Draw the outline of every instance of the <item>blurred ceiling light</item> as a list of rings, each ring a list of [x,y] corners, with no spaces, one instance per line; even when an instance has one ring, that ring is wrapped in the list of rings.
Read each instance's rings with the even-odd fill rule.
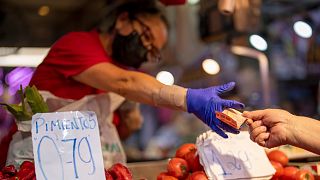
[[[193,5],[197,4],[200,0],[188,0],[188,4]]]
[[[50,10],[49,6],[41,6],[38,10],[38,14],[41,16],[47,16],[49,14]]]
[[[174,78],[172,74],[170,72],[166,71],[162,71],[160,72],[156,75],[156,79],[162,83],[166,85],[173,85],[174,83]]]
[[[268,46],[266,40],[260,36],[255,34],[253,36],[252,34],[249,38],[249,41],[252,46],[257,49],[261,51],[265,51],[266,50]]]
[[[301,21],[298,21],[294,23],[293,28],[296,34],[301,37],[304,38],[310,38],[312,35],[312,29],[310,25],[305,22]]]
[[[215,60],[211,59],[205,59],[202,63],[202,67],[206,73],[211,74],[209,75],[214,75],[218,73],[220,71],[220,67],[218,63]]]

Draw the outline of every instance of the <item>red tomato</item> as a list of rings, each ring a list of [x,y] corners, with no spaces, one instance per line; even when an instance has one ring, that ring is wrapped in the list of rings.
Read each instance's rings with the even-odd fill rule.
[[[279,150],[273,150],[267,154],[268,157],[270,161],[275,161],[281,163],[284,168],[288,163],[288,161],[289,161],[287,156],[286,154]]]
[[[158,173],[157,180],[163,180],[164,177],[169,175],[165,172],[161,172],[159,175]]]
[[[283,173],[280,177],[280,180],[295,180],[295,174],[300,170],[296,167],[292,166],[288,166],[284,168]]]
[[[274,161],[270,161],[272,165],[276,171],[276,172],[273,176],[273,178],[276,178],[280,177],[283,173],[284,169],[282,165],[281,164],[281,163]]]
[[[157,177],[157,180],[179,180],[177,178],[169,175],[165,172],[160,173]]]
[[[188,180],[208,180],[208,179],[204,171],[198,171],[194,172],[190,175],[189,174]]]
[[[196,145],[191,143],[186,143],[188,144],[184,144],[179,147],[176,152],[175,157],[181,158],[185,159],[184,158],[187,153],[194,151],[195,153],[197,149],[196,150]]]
[[[196,154],[196,151],[192,151],[186,154],[184,159],[187,161],[189,168],[191,172],[200,171],[204,170],[203,169],[202,165],[200,164],[199,155]]]
[[[189,168],[187,163],[186,160],[185,160],[181,158],[172,158],[169,162],[167,166],[167,170],[169,175],[173,176],[179,179],[182,179],[187,177],[189,172]]]
[[[302,169],[303,170],[299,170],[295,175],[295,180],[313,180],[315,179],[313,174],[308,170]]]

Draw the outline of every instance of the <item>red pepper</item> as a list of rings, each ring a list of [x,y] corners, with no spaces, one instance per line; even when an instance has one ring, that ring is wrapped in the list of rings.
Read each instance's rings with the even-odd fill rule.
[[[105,169],[105,176],[106,180],[113,180],[113,178],[111,174],[109,173],[110,172]]]
[[[112,175],[113,179],[129,180],[133,180],[132,174],[131,173],[129,169],[125,166],[120,163],[118,163],[114,164],[109,170],[108,168],[108,172]]]
[[[20,170],[23,169],[34,169],[35,167],[34,168],[34,163],[30,161],[24,161],[20,166]]]
[[[2,171],[5,176],[7,175],[11,176],[10,177],[15,175],[17,171],[16,170],[14,165],[9,165],[4,167],[3,167]]]
[[[17,174],[18,179],[21,180],[32,180],[33,178],[34,176],[35,178],[35,171],[34,169],[30,169],[24,168],[25,169],[21,169]]]
[[[30,173],[28,174],[24,177],[23,178],[19,178],[19,180],[33,180],[36,176],[35,177],[35,173],[33,170],[32,172],[28,172]]]

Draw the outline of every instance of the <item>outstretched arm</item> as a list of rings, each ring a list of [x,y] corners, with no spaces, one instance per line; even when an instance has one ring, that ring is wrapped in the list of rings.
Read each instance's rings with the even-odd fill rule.
[[[75,76],[74,75],[74,79],[83,83],[102,90],[114,92],[125,97],[126,98],[135,101],[151,105],[158,106],[163,106],[174,109],[185,111],[187,110],[186,101],[186,93],[187,89],[181,87],[173,86],[168,86],[163,84],[158,81],[153,77],[146,74],[140,72],[132,71],[125,70],[114,65],[110,63],[99,63],[89,68],[83,72]],[[167,97],[167,94],[172,94],[172,97]]]
[[[248,112],[250,111],[243,112],[243,117],[250,118],[254,121],[249,124],[251,138],[252,140],[263,146],[270,148],[286,144],[288,144],[302,148],[318,154],[320,154],[320,143],[319,139],[320,125],[320,121],[306,117],[302,116],[296,116],[286,111],[278,109],[267,109]]]
[[[215,86],[204,89],[188,89],[177,86],[168,86],[161,83],[153,77],[143,73],[132,71],[128,71],[120,68],[110,63],[99,63],[89,68],[83,72],[75,76],[74,79],[90,86],[100,89],[117,93],[131,100],[156,106],[160,106],[189,112],[194,114],[205,123],[213,130],[227,139],[227,135],[222,131],[225,130],[233,133],[237,133],[239,132],[223,123],[215,117],[215,111],[221,111],[225,108],[243,108],[244,105],[236,101],[221,99],[219,95],[230,90],[235,86],[234,82],[229,83],[219,86]]]

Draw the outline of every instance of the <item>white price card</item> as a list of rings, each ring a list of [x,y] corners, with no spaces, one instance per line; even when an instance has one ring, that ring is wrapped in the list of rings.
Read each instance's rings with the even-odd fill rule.
[[[105,179],[103,162],[100,139],[98,124],[96,114],[91,111],[72,111],[68,112],[42,113],[35,114],[32,118],[32,137],[34,158],[37,180],[72,180],[70,179],[85,180],[90,179],[101,180]]]
[[[234,134],[228,133],[229,138],[225,139],[221,137],[217,134],[211,131],[207,131],[209,132],[204,133],[197,138],[197,146],[201,164],[203,165],[206,173],[209,179],[266,179],[270,178],[275,172],[275,170],[269,161],[263,148],[250,140],[250,134],[246,131],[241,131],[240,134]]]

